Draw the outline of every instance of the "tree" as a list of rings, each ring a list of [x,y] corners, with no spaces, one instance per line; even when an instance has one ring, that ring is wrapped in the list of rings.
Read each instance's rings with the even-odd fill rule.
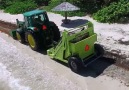
[[[42,5],[48,5],[48,2],[52,0],[34,0],[35,2],[36,3],[41,6]]]

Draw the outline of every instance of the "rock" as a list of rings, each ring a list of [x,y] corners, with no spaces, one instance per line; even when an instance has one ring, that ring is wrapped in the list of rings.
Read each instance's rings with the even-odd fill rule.
[[[126,61],[129,61],[129,58],[126,58]]]
[[[112,50],[110,51],[114,54],[118,54],[118,56],[121,51],[117,50]]]
[[[123,38],[118,40],[120,44],[122,44],[129,45],[129,37],[125,37]]]

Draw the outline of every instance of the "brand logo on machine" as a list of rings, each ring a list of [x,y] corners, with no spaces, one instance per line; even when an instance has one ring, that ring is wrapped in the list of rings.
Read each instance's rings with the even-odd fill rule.
[[[88,51],[90,49],[89,45],[86,45],[85,47],[85,51]]]

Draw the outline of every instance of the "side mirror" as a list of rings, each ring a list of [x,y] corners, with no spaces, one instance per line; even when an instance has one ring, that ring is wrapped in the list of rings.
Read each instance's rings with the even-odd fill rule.
[[[17,18],[16,20],[17,24],[19,24],[19,20]]]
[[[20,28],[21,27],[18,19],[16,19],[17,26]]]

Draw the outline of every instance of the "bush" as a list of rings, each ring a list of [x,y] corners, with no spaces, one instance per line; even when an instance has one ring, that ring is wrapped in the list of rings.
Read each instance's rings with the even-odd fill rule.
[[[82,12],[86,12],[87,14],[91,14],[99,10],[97,9],[100,9],[100,4],[98,4],[97,5],[96,0],[67,0],[69,1],[75,5],[79,7],[80,7],[80,11]]]
[[[10,5],[12,4],[12,0],[0,0],[0,9],[4,9]]]
[[[34,0],[36,4],[40,6],[45,5],[47,5],[49,2],[50,1],[52,0]]]
[[[30,0],[26,1],[20,2],[22,1],[16,2],[6,8],[5,11],[6,12],[13,14],[23,13],[30,10],[35,9],[37,6],[37,4],[33,3],[35,2],[31,0],[29,1]]]
[[[93,18],[100,22],[108,23],[121,22],[119,23],[125,22],[128,20],[124,18],[128,18],[129,16],[129,0],[124,1],[126,0],[121,0],[117,3],[115,2],[111,4],[111,5],[100,10],[96,13],[93,15]]]
[[[57,0],[52,0],[49,2],[49,6],[42,7],[44,8],[42,9],[52,12],[51,9],[53,9],[53,8],[61,3],[61,1]]]

